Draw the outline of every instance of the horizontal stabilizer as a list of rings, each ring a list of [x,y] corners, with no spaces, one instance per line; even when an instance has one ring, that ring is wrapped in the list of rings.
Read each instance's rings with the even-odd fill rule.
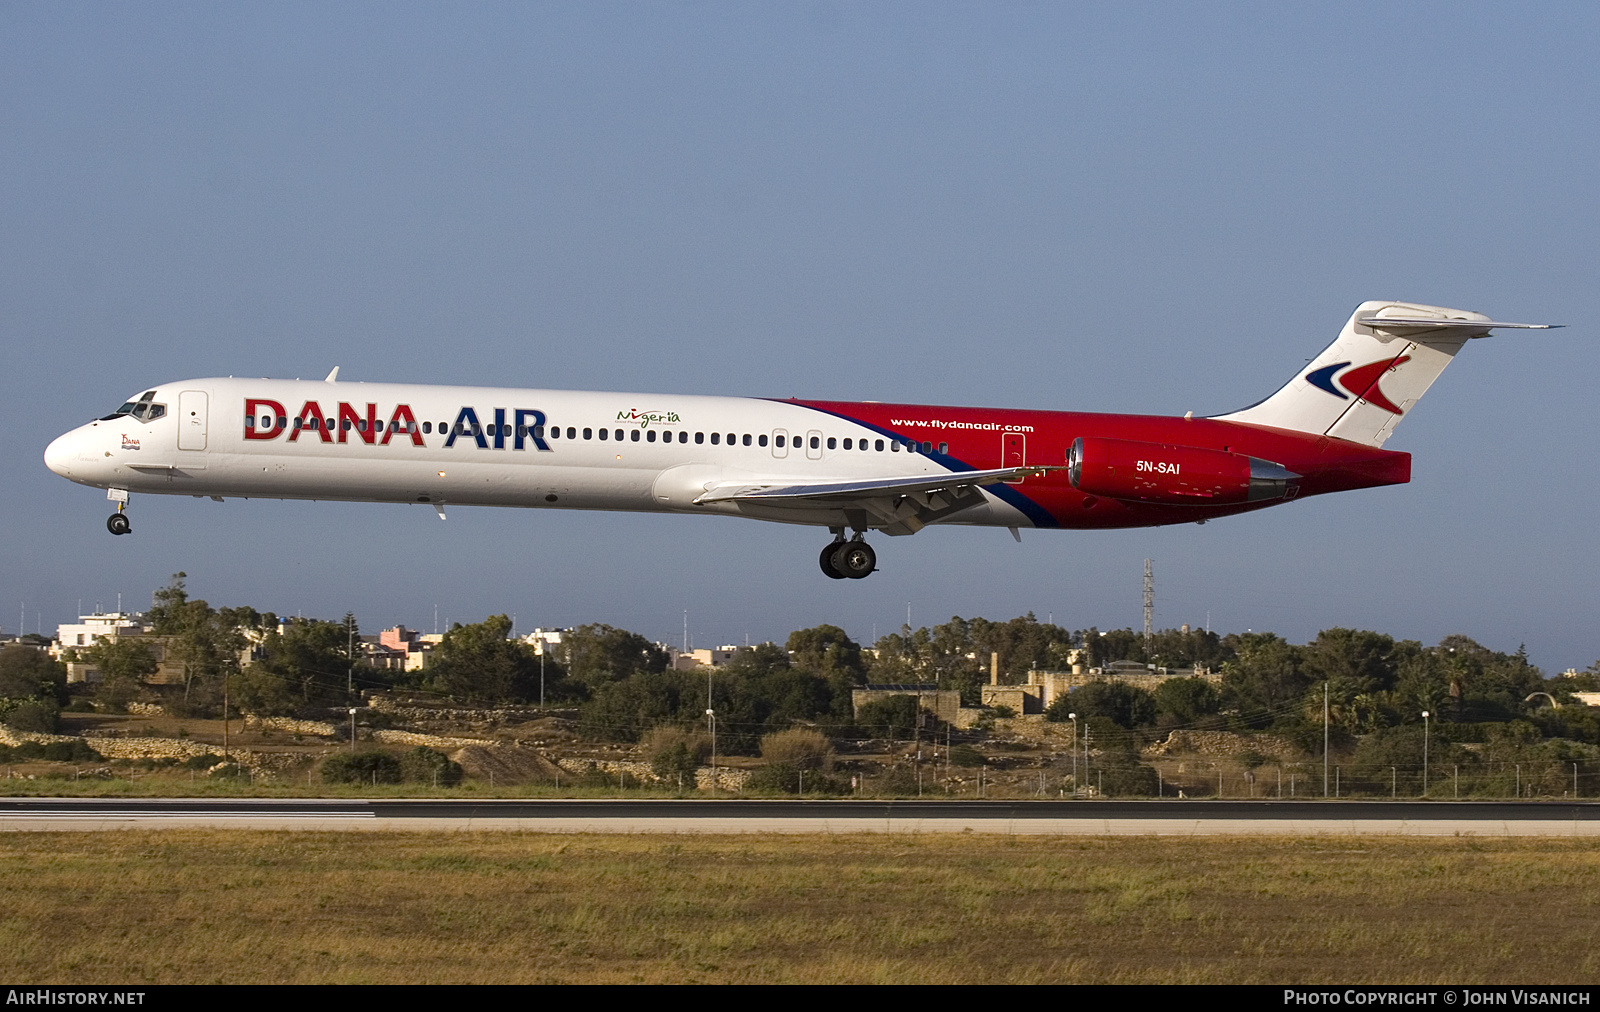
[[[1517,323],[1480,320],[1372,316],[1356,318],[1356,323],[1378,329],[1393,331],[1408,330],[1436,330],[1450,332],[1480,331],[1484,334],[1493,329],[1558,329],[1565,325]]]

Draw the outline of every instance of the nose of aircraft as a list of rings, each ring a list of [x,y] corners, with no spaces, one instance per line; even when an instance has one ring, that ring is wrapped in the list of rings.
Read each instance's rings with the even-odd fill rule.
[[[44,460],[48,468],[58,475],[69,478],[73,476],[73,471],[83,438],[81,431],[74,430],[58,437],[47,446],[44,455]]]

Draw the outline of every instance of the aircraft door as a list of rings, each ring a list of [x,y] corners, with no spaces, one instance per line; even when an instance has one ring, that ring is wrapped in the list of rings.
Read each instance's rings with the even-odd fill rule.
[[[1009,431],[1002,434],[1002,442],[1001,467],[1009,468],[1025,466],[1026,462],[1025,439],[1025,434],[1021,432]],[[1022,478],[1006,483],[1011,484],[1022,484]]]
[[[179,396],[178,427],[178,449],[183,450],[205,450],[207,443],[207,394],[203,391],[181,391]]]
[[[772,431],[772,453],[775,458],[786,458],[788,454],[788,430],[779,428]]]
[[[810,459],[821,459],[822,455],[822,435],[820,430],[811,430],[807,432],[806,441],[806,456]]]

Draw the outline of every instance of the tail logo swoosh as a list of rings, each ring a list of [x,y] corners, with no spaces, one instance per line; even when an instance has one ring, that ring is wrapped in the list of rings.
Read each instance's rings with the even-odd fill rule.
[[[1382,375],[1408,361],[1410,356],[1402,355],[1391,359],[1381,360],[1343,372],[1351,363],[1347,361],[1325,366],[1306,374],[1305,379],[1313,385],[1343,400],[1349,400],[1348,396],[1336,387],[1334,381],[1337,375],[1337,384],[1356,397],[1396,415],[1403,414],[1402,410],[1386,397],[1380,387],[1379,382]]]

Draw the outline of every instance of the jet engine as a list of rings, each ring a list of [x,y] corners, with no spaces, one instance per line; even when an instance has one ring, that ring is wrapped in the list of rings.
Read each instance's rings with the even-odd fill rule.
[[[1098,437],[1081,437],[1074,441],[1068,455],[1068,476],[1073,487],[1087,494],[1123,500],[1184,505],[1244,503],[1284,498],[1300,476],[1270,461],[1221,450]]]

